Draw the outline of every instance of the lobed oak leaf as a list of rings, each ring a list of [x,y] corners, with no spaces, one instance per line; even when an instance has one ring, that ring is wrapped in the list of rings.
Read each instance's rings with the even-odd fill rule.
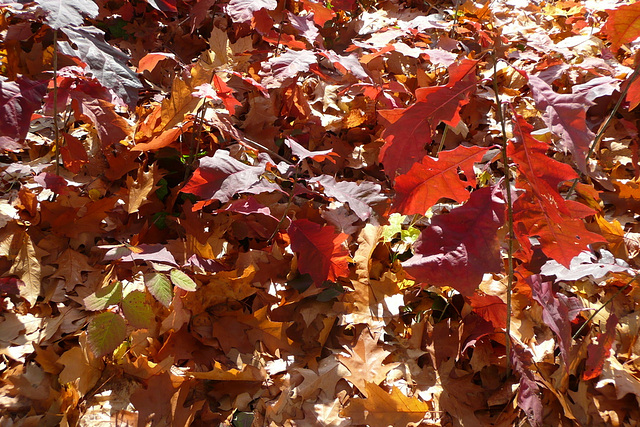
[[[361,220],[366,221],[369,219],[373,211],[372,207],[385,201],[388,198],[382,194],[382,187],[378,184],[367,181],[363,181],[359,183],[348,181],[336,181],[333,177],[326,175],[321,176],[310,179],[309,183],[317,183],[322,185],[324,194],[337,200],[344,203],[348,203],[350,208]]]
[[[31,116],[34,111],[40,107],[43,98],[46,92],[46,84],[42,82],[33,81],[21,76],[15,81],[9,81],[5,76],[0,76],[0,116],[2,116],[0,123],[0,150],[13,151],[17,151],[24,148],[20,141],[25,138],[29,129],[31,120]]]
[[[587,358],[585,366],[585,371],[583,372],[582,379],[586,381],[599,377],[601,373],[605,362],[609,357],[616,334],[617,325],[619,320],[617,316],[613,313],[608,316],[605,328],[605,332],[598,333],[597,340],[597,344],[591,342],[587,348]]]
[[[315,53],[311,51],[305,50],[296,51],[288,49],[285,53],[271,58],[263,64],[263,69],[259,74],[264,77],[261,82],[267,89],[271,89],[283,86],[286,80],[296,77],[301,73],[307,72],[310,66],[317,63],[317,59]]]
[[[288,233],[291,240],[291,247],[298,255],[298,270],[303,274],[308,273],[318,287],[326,281],[334,282],[340,277],[349,276],[349,264],[350,260],[349,251],[342,245],[349,236],[343,233],[336,235],[333,226],[322,226],[306,219],[301,219],[292,222],[288,229]]]
[[[433,218],[430,226],[422,231],[414,246],[414,256],[402,264],[405,271],[419,281],[438,286],[451,286],[464,295],[471,295],[486,273],[501,271],[502,265],[497,232],[504,222],[504,203],[497,188],[486,187],[473,192],[468,202],[464,205],[454,209],[448,214],[439,215]]]
[[[352,423],[358,425],[367,425],[373,427],[381,427],[407,425],[414,423],[419,423],[425,416],[429,412],[433,410],[432,406],[414,397],[407,397],[397,388],[393,386],[390,394],[375,383],[370,382],[366,382],[366,399],[356,398],[352,399],[347,407],[340,412],[340,416],[350,418]]]
[[[603,249],[601,252],[601,259],[596,259],[597,257],[589,251],[584,251],[572,259],[569,268],[566,268],[554,260],[549,260],[540,268],[540,273],[546,276],[554,276],[559,280],[565,281],[578,280],[584,277],[591,276],[595,279],[601,279],[609,273],[614,272],[628,272],[632,274],[631,270],[624,261],[617,259],[609,252]]]
[[[320,28],[324,27],[325,23],[335,17],[336,13],[330,8],[325,7],[321,2],[317,2],[310,0],[303,0],[302,4],[304,9],[309,12],[313,13],[313,17],[314,21]]]
[[[47,13],[46,22],[53,30],[58,30],[64,27],[75,26],[81,26],[84,22],[84,15],[94,19],[99,14],[99,6],[92,0],[75,0],[71,2],[59,0],[36,0],[36,4]]]
[[[262,192],[282,191],[278,185],[267,181],[261,178],[268,160],[267,156],[263,154],[259,155],[260,164],[256,166],[250,166],[230,156],[229,152],[224,150],[217,150],[212,157],[201,157],[199,166],[191,178],[183,188],[181,192],[193,194],[203,199],[193,206],[194,211],[199,210],[216,200],[224,203],[228,201],[237,193],[243,193],[258,194]]]
[[[624,4],[620,5],[615,9],[607,11],[609,16],[602,29],[611,43],[611,49],[614,53],[624,44],[631,42],[640,37],[640,3],[632,3],[630,4]]]
[[[587,173],[586,160],[586,155],[596,135],[588,128],[586,120],[586,109],[595,104],[588,99],[588,93],[570,94],[557,94],[542,78],[531,75],[528,83],[532,90],[532,95],[537,106],[543,113],[543,118],[548,127],[560,138],[560,144],[563,149],[571,153],[576,164],[583,173]]]
[[[366,397],[374,397],[369,395],[369,389],[368,384],[376,385],[383,381],[389,371],[399,365],[398,361],[394,363],[383,364],[384,361],[391,352],[379,345],[380,333],[375,333],[366,328],[360,333],[355,346],[347,347],[348,355],[339,354],[338,358],[341,363],[348,368],[351,374],[345,378],[355,385]]]
[[[396,178],[394,186],[396,193],[393,204],[394,211],[407,215],[417,214],[424,215],[428,209],[442,198],[449,198],[461,203],[469,199],[470,192],[465,188],[470,185],[475,187],[475,174],[473,170],[473,164],[480,161],[488,149],[476,146],[472,147],[459,146],[452,150],[440,152],[438,160],[426,155],[419,163],[415,163],[407,173]],[[462,171],[469,181],[461,181],[458,169]]]
[[[468,96],[476,87],[476,69],[477,61],[466,59],[458,64],[454,64],[449,67],[449,83],[443,86],[419,88],[415,91],[416,103],[407,108],[401,108],[379,111],[384,129],[382,136],[386,141],[380,151],[379,161],[384,164],[386,174],[392,178],[398,173],[402,174],[407,172],[411,166],[426,154],[425,145],[431,143],[434,129],[441,121],[455,128],[460,120],[460,108],[469,102]]]
[[[332,150],[334,149],[313,151],[308,150],[303,146],[294,140],[290,138],[286,138],[284,142],[291,150],[293,156],[297,157],[298,162],[303,160],[309,158],[318,162],[321,162],[325,160],[328,160],[335,164],[335,158],[340,156]]]

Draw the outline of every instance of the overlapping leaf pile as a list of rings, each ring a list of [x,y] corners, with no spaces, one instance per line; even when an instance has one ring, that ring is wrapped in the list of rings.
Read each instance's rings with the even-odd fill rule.
[[[640,178],[637,106],[640,102],[636,39],[639,35],[640,3],[492,1],[431,4],[427,2],[187,0],[40,1],[0,6],[0,143],[2,170],[0,209],[0,405],[3,425],[93,425],[108,422],[148,425],[467,425],[632,425],[640,418],[639,261]]]

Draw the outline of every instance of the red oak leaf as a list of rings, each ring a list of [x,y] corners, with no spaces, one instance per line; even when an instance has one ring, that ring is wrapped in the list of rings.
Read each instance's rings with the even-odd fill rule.
[[[350,258],[348,250],[344,247],[343,243],[349,235],[342,233],[335,235],[333,226],[322,226],[306,219],[301,219],[292,222],[288,230],[291,241],[291,247],[298,255],[298,270],[302,273],[308,273],[316,285],[321,285],[326,281],[336,281],[338,277],[349,276],[349,265]]]
[[[465,188],[470,185],[475,187],[475,175],[473,171],[473,164],[480,161],[489,148],[459,146],[452,150],[441,152],[437,160],[427,155],[419,163],[415,163],[408,173],[398,176],[395,181],[396,196],[394,202],[394,210],[405,215],[419,214],[424,215],[430,207],[434,205],[440,198],[449,198],[461,203],[469,199],[469,191]],[[460,169],[470,181],[461,181],[457,170]]]
[[[536,196],[547,209],[552,217],[559,220],[560,213],[569,214],[564,207],[564,200],[558,192],[558,185],[562,182],[576,178],[578,176],[569,165],[554,160],[545,155],[550,146],[537,140],[531,134],[533,128],[523,117],[516,114],[513,124],[514,140],[510,142],[507,148],[508,155],[515,163],[527,182],[526,186],[530,187]]]
[[[220,98],[228,111],[232,116],[235,112],[235,108],[242,105],[232,94],[236,91],[231,88],[218,76],[214,75],[213,81],[217,94]]]
[[[476,88],[476,78],[475,74],[477,61],[466,59],[458,64],[454,64],[449,67],[450,78],[449,83],[443,86],[420,88],[416,90],[416,103],[407,108],[400,108],[380,111],[384,128],[383,136],[386,141],[380,152],[379,161],[384,164],[386,174],[392,178],[398,173],[406,173],[414,163],[423,157],[426,153],[424,146],[431,141],[434,128],[441,122],[453,127],[457,126],[460,120],[460,108],[469,102],[468,95]]]
[[[514,229],[516,237],[523,247],[532,247],[531,238],[536,238],[545,255],[557,261],[566,267],[570,269],[571,260],[583,251],[588,249],[588,245],[599,242],[605,242],[602,236],[587,230],[582,220],[586,216],[592,215],[596,212],[578,202],[566,200],[554,210],[550,210],[548,202],[533,196],[533,191],[529,189],[527,193],[516,200],[514,204]],[[559,211],[568,211],[568,215]]]
[[[612,313],[609,317],[606,323],[606,329],[604,333],[598,333],[597,344],[591,343],[587,349],[587,358],[585,368],[583,375],[583,380],[586,381],[596,378],[602,373],[602,369],[605,361],[608,359],[613,342],[616,335],[616,327],[618,323],[618,317]]]
[[[469,297],[470,304],[473,308],[474,312],[484,319],[490,322],[496,329],[503,329],[506,327],[507,307],[504,301],[497,296],[487,295],[479,295],[475,294]]]
[[[278,185],[261,179],[261,175],[265,172],[265,167],[267,160],[266,155],[261,155],[261,163],[257,166],[250,166],[230,156],[228,151],[218,149],[212,157],[203,157],[200,161],[200,165],[181,192],[190,193],[205,199],[195,204],[193,208],[194,211],[201,209],[215,200],[218,200],[223,203],[231,199],[235,194],[240,192],[254,194],[258,194],[264,191],[282,191]]]
[[[586,109],[595,104],[587,98],[589,93],[573,94],[558,94],[544,81],[536,76],[529,76],[529,85],[532,90],[532,95],[537,106],[544,113],[543,118],[546,124],[560,139],[560,143],[563,148],[571,153],[576,164],[582,172],[586,173],[586,155],[595,136],[593,132],[587,127],[586,118]]]
[[[485,187],[472,193],[468,203],[453,210],[449,213],[434,217],[430,226],[422,231],[414,247],[414,256],[403,263],[404,269],[418,281],[439,286],[451,286],[464,295],[471,295],[482,279],[484,273],[501,271],[502,266],[497,235],[497,231],[504,221],[504,202],[495,188]]]
[[[622,5],[613,10],[607,10],[609,16],[602,30],[608,37],[608,39],[611,43],[611,49],[614,53],[619,49],[621,45],[631,42],[640,37],[640,3],[627,4]]]

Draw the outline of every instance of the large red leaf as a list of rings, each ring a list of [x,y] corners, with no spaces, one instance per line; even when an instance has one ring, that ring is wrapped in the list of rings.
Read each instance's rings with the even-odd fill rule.
[[[488,149],[476,146],[472,147],[457,146],[454,150],[441,152],[438,160],[426,155],[420,163],[415,163],[409,172],[396,178],[395,185],[396,196],[394,202],[394,210],[405,215],[418,214],[424,215],[430,207],[434,205],[440,198],[449,198],[461,203],[469,199],[469,191],[465,188],[470,185],[475,187],[475,175],[473,171],[473,164],[480,161]],[[458,169],[462,170],[469,181],[462,181],[459,176]]]
[[[468,102],[468,95],[476,88],[476,78],[475,74],[477,61],[466,59],[459,64],[454,64],[449,67],[449,83],[443,86],[420,88],[416,90],[416,103],[407,108],[402,108],[379,111],[384,129],[383,136],[386,142],[380,152],[379,161],[384,164],[386,174],[392,178],[397,174],[406,173],[414,163],[418,161],[427,154],[424,146],[431,142],[434,129],[441,121],[453,127],[457,126],[460,120],[460,108]]]
[[[414,256],[402,264],[404,269],[418,281],[432,285],[453,287],[464,295],[471,295],[482,279],[483,274],[491,272],[499,272],[502,267],[497,231],[504,221],[504,202],[495,188],[485,187],[472,193],[468,203],[453,210],[449,213],[434,217],[430,226],[422,231],[414,247]]]
[[[622,5],[615,9],[608,11],[609,16],[605,24],[602,29],[604,33],[606,33],[611,44],[611,49],[614,53],[619,49],[621,45],[631,42],[640,37],[640,3],[636,2],[631,4]]]
[[[533,191],[529,189],[527,194],[519,197],[514,204],[514,230],[517,238],[521,245],[528,248],[532,246],[531,238],[536,238],[545,255],[557,261],[566,267],[570,267],[571,260],[585,250],[589,250],[588,245],[605,241],[601,236],[586,229],[582,219],[596,212],[585,206],[575,201],[563,201],[562,210],[569,214],[559,213],[560,209],[550,210],[548,203],[533,195]]]
[[[23,148],[20,142],[26,135],[29,129],[31,117],[32,113],[39,107],[46,92],[46,86],[43,82],[32,81],[26,78],[18,78],[15,82],[9,81],[4,77],[0,75],[0,116],[3,118],[0,121],[0,150],[9,150],[14,151]]]
[[[548,210],[549,215],[559,221],[561,212],[567,214],[568,212],[564,207],[564,200],[558,192],[558,185],[562,182],[576,178],[578,176],[569,165],[553,160],[546,155],[548,145],[535,139],[531,134],[533,128],[522,116],[516,115],[513,125],[514,140],[510,142],[507,148],[508,155],[516,164],[520,173],[524,176],[527,182],[526,186],[531,188],[536,196]]]
[[[595,136],[593,132],[587,127],[586,118],[586,109],[595,104],[587,98],[588,93],[574,94],[558,94],[544,81],[536,76],[529,76],[529,84],[532,90],[532,95],[538,108],[544,113],[543,118],[546,124],[560,139],[560,145],[567,151],[572,152],[574,162],[582,172],[586,173],[586,155]]]
[[[298,270],[302,273],[308,273],[316,285],[320,285],[326,281],[336,281],[338,277],[344,277],[349,275],[349,263],[350,259],[348,250],[344,247],[343,243],[349,235],[342,233],[335,235],[333,226],[322,226],[306,219],[301,219],[292,222],[288,230],[291,241],[291,247],[298,255]]]

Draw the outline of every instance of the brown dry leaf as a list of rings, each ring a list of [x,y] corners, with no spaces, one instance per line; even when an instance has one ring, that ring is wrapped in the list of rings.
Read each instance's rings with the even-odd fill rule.
[[[12,252],[15,253],[15,259],[9,273],[18,276],[24,282],[24,286],[20,288],[20,295],[28,301],[32,306],[34,306],[41,291],[41,269],[40,262],[36,254],[35,248],[29,234],[25,231],[21,231],[12,239]]]
[[[57,362],[65,367],[59,375],[59,381],[61,384],[74,383],[80,395],[83,396],[96,385],[102,374],[104,367],[102,359],[96,358],[86,345],[86,333],[83,333],[80,338],[80,346],[72,348],[61,355]]]
[[[201,312],[207,308],[217,304],[235,300],[239,301],[254,294],[258,289],[252,286],[253,280],[256,272],[254,265],[248,265],[241,273],[236,270],[219,272],[212,276],[209,283],[199,287],[196,291],[188,294],[184,302],[186,308],[196,313]]]
[[[251,365],[246,365],[240,370],[232,368],[233,369],[224,369],[221,363],[216,361],[213,365],[213,369],[206,372],[189,372],[188,375],[194,378],[202,380],[229,381],[264,381],[266,378],[266,373]]]
[[[76,285],[83,283],[82,273],[96,270],[88,264],[88,257],[68,247],[58,258],[56,261],[58,268],[54,273],[52,277],[61,278],[65,280],[67,290],[71,290]]]
[[[338,357],[341,363],[349,369],[350,375],[345,378],[354,384],[365,396],[367,395],[366,382],[372,382],[379,385],[386,377],[388,371],[400,364],[396,362],[383,365],[383,362],[391,352],[386,350],[379,343],[380,333],[372,333],[368,327],[361,332],[355,347],[347,347],[348,357],[340,353]]]
[[[159,188],[155,184],[160,178],[157,169],[157,164],[155,164],[146,172],[144,172],[144,165],[141,165],[137,173],[137,178],[135,182],[131,176],[127,176],[127,184],[129,196],[127,206],[127,211],[129,214],[137,212],[141,206],[149,202],[150,194]]]
[[[352,423],[357,424],[366,424],[371,427],[400,426],[418,422],[424,418],[425,414],[432,410],[429,404],[423,402],[416,397],[410,398],[406,396],[397,388],[393,387],[390,394],[376,384],[369,382],[365,382],[367,398],[363,399],[356,398],[351,400],[349,404],[339,415],[351,418]]]

